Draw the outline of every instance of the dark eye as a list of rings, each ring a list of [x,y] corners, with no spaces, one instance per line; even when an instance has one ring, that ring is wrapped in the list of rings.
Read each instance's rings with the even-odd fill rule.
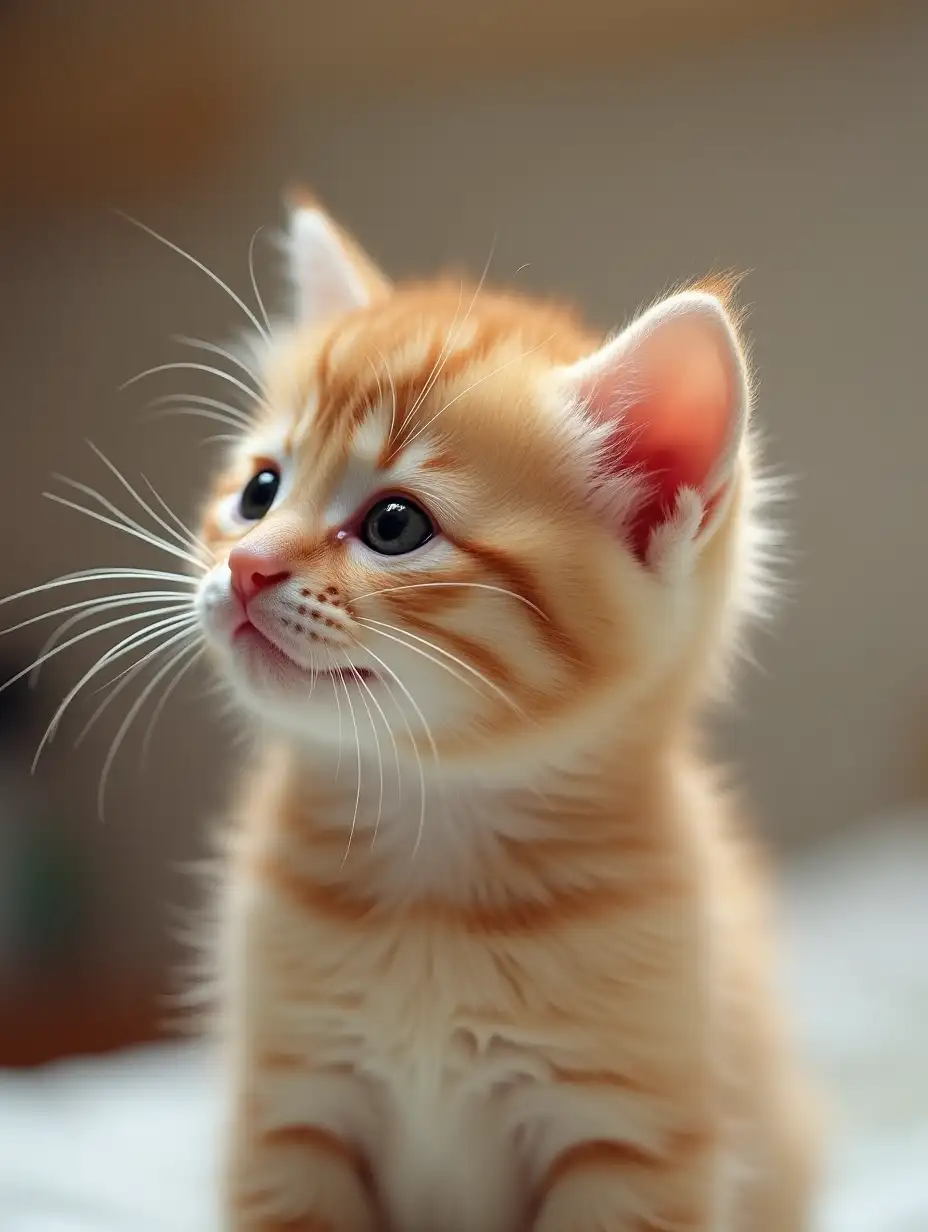
[[[399,555],[411,552],[431,539],[435,532],[432,522],[423,510],[407,498],[396,496],[381,500],[367,513],[360,530],[360,536],[365,544],[375,552],[386,555]]]
[[[255,474],[243,490],[239,504],[239,513],[242,518],[249,521],[261,520],[272,506],[280,485],[280,477],[277,471],[266,467]]]

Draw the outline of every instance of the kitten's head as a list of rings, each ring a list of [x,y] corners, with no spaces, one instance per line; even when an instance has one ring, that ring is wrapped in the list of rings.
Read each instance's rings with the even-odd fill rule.
[[[698,693],[729,631],[727,616],[737,605],[750,479],[746,436],[750,392],[743,352],[723,297],[703,289],[677,293],[644,313],[622,334],[603,342],[560,308],[446,282],[394,287],[320,209],[310,203],[292,217],[290,252],[298,307],[294,328],[273,342],[264,370],[265,398],[251,429],[233,449],[205,509],[201,536],[216,558],[197,595],[204,630],[224,673],[248,708],[317,743],[370,745],[386,729],[401,757],[413,745],[465,760],[511,755],[516,744],[553,738],[560,743],[602,719],[633,723],[658,704],[676,711]]]

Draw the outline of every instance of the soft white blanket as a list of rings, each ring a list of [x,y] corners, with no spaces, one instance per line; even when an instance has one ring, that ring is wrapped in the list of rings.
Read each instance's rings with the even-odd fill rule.
[[[783,886],[788,968],[808,1051],[833,1097],[834,1136],[830,1173],[819,1222],[820,1232],[928,1232],[928,816],[890,818],[790,869]],[[217,1226],[212,1203],[218,1111],[208,1054],[195,1046],[164,1046],[101,1061],[72,1062],[29,1074],[0,1074],[0,1228],[5,1232],[209,1232]]]

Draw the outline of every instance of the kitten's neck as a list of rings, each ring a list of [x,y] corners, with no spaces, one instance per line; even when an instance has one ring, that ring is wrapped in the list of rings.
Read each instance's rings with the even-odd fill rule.
[[[618,744],[614,731],[578,756],[524,765],[520,773],[449,772],[403,763],[398,775],[396,763],[361,757],[359,780],[357,755],[337,757],[287,749],[275,772],[280,814],[288,823],[275,841],[283,844],[283,857],[293,870],[304,869],[307,877],[381,904],[399,906],[419,901],[500,903],[559,892],[569,887],[586,893],[607,877],[626,876],[631,867],[627,854],[658,840],[655,817],[665,814],[668,793],[673,793],[676,768],[686,761],[669,746],[635,737]],[[618,854],[624,848],[623,872],[610,856]]]

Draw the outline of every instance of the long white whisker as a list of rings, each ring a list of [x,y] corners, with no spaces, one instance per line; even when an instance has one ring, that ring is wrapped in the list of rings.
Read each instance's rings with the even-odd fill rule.
[[[65,642],[55,647],[45,655],[38,658],[0,685],[0,693],[27,675],[40,665],[89,637],[116,627],[122,626],[140,618],[139,612],[113,620],[105,622],[70,638]],[[176,611],[167,607],[148,614],[161,614],[161,612]]]
[[[97,610],[100,606],[115,607],[147,602],[153,599],[175,598],[189,604],[191,597],[169,591],[142,591],[132,595],[100,596],[89,598],[35,615],[16,624],[0,629],[0,637],[53,617],[80,610],[82,615]]]
[[[208,547],[179,517],[164,500],[144,474],[140,476],[154,498],[183,534],[184,540],[188,545],[200,548],[205,554],[208,560],[212,558],[212,553]]]
[[[141,758],[143,765],[147,764],[153,734],[158,721],[168,702],[188,671],[198,662],[205,652],[198,642],[194,642],[191,646],[184,646],[172,660],[172,664],[181,663],[175,676],[170,680],[157,704],[147,727],[143,738]],[[196,651],[186,663],[182,663],[183,657],[192,651]]]
[[[374,829],[374,837],[375,839],[382,815],[384,796],[384,775],[382,753],[379,738],[371,709],[362,692],[360,698],[368,716],[377,752],[379,772],[379,794],[378,811]],[[361,673],[356,669],[352,669],[357,682],[366,686]]]
[[[61,575],[51,583],[97,580],[113,580],[119,578],[173,581],[192,588],[198,584],[196,579],[191,577],[189,573],[178,573],[162,570],[140,569],[135,567],[115,566],[98,566]],[[19,597],[30,592],[23,592]]]
[[[368,694],[372,702],[382,719],[392,746],[397,773],[397,804],[401,802],[401,781],[402,775],[398,747],[389,721],[375,694],[361,674],[358,674],[358,681]],[[376,839],[376,826],[374,837]]]
[[[181,581],[191,586],[195,585],[195,581],[187,575],[169,573],[160,571],[125,569],[115,567],[111,569],[94,568],[63,575],[42,584],[0,598],[0,606],[66,585],[74,585],[89,581],[112,580],[122,580],[128,578],[151,580],[162,580]]]
[[[415,711],[424,730],[431,749],[436,768],[440,763],[439,752],[430,728],[420,708],[406,686],[395,671],[368,647],[364,647],[364,651],[387,672],[399,687]],[[425,808],[425,787],[424,772],[418,750],[418,746],[407,720],[407,724],[413,749],[416,754],[419,765],[421,780],[421,803],[419,827],[413,853],[414,857],[418,850],[424,828]]]
[[[332,672],[332,683],[338,711],[338,751],[334,778],[337,783],[341,765],[343,742],[343,721],[341,701],[338,689],[337,665],[333,654],[327,650],[327,655]]]
[[[336,683],[340,683],[344,691],[353,728],[354,728],[357,760],[356,769],[357,776],[356,795],[353,816],[345,852],[340,867],[343,868],[348,858],[356,827],[359,809],[361,792],[361,773],[362,767],[360,739],[357,723],[347,684],[339,674],[336,678]]]
[[[425,387],[407,417],[411,424],[415,412],[422,404],[429,391],[435,384],[457,340],[467,323],[486,280],[495,250],[497,237],[494,233],[487,260],[467,310],[459,328],[455,331],[455,325],[460,308],[463,285],[462,285],[458,303],[445,346],[439,357],[433,377],[428,380]],[[403,447],[407,446],[414,437],[408,434],[404,439]]]
[[[185,534],[181,535],[173,528],[146,502],[115,465],[92,442],[88,441],[88,445],[97,456],[111,472],[139,505],[162,529],[185,549],[190,549],[193,545],[191,541],[192,537],[189,531],[184,527]],[[146,478],[149,488],[169,513],[171,512]]]
[[[107,708],[144,668],[154,658],[161,654],[170,642],[162,642],[108,681],[96,691],[111,690],[89,719],[75,740],[75,748],[79,747]],[[117,659],[161,636],[183,627],[183,622],[178,619],[171,619],[135,632],[121,642],[110,652],[105,653],[75,689],[74,695],[100,671]],[[192,636],[195,631],[191,620],[187,625]]]
[[[436,381],[450,353],[457,334],[455,330],[461,306],[463,294],[463,282],[459,291],[459,297],[454,316],[441,349],[423,386],[406,415],[411,424],[414,414],[422,404]]]
[[[101,820],[104,820],[104,804],[106,787],[110,771],[119,749],[134,720],[151,694],[173,665],[173,658],[155,673],[127,714],[119,728],[105,760],[100,780],[97,797],[98,811]],[[167,647],[181,638],[189,636],[189,630],[185,629],[175,635],[164,645]]]
[[[258,284],[254,264],[254,258],[255,244],[260,233],[264,230],[263,225],[257,228],[251,238],[248,250],[248,266],[252,289],[266,328],[266,337],[270,336],[272,332],[270,320]]]
[[[248,306],[224,281],[207,266],[182,248],[139,220],[122,211],[116,211],[120,216],[188,261],[208,277],[227,294],[242,311],[264,339],[269,342],[269,335]]]
[[[120,385],[118,390],[123,391],[147,377],[170,371],[189,370],[200,371],[226,381],[243,392],[252,400],[257,400],[254,390],[232,374],[222,369],[191,361],[172,361],[149,368],[137,374]]]
[[[117,518],[122,526],[128,526],[145,535],[153,535],[152,531],[143,525],[94,488],[89,485],[59,473],[53,473],[53,478],[65,484],[69,487],[84,494],[100,504]]]
[[[130,604],[122,602],[118,597],[114,599],[106,598],[94,601],[94,605],[68,618],[59,625],[41,647],[37,657],[38,663],[29,676],[30,688],[37,685],[47,653],[74,627],[88,617],[94,617]],[[177,596],[173,593],[165,592],[164,598],[170,606],[156,609],[160,611],[181,610],[185,607],[189,609],[191,601],[189,596]],[[145,619],[153,609],[135,613],[137,619]]]
[[[373,632],[390,639],[416,652],[450,673],[457,680],[480,693],[479,687],[451,667],[420,648],[405,641],[406,638],[428,647],[433,651],[446,657],[472,675],[484,685],[497,695],[521,717],[528,718],[523,709],[507,695],[505,691],[471,665],[451,653],[441,646],[397,626],[390,625],[383,622],[362,618],[359,622]]]
[[[244,360],[216,343],[183,335],[175,335],[175,340],[184,345],[216,355],[227,360],[251,378],[254,383],[253,396],[257,401],[266,393],[264,383],[259,374]]]
[[[228,417],[218,412],[197,407],[178,406],[174,407],[163,407],[153,413],[153,418],[197,418],[219,423],[225,426],[236,429],[236,436],[227,435],[221,438],[227,440],[239,440],[243,434],[249,430],[246,423]]]
[[[169,406],[180,404],[189,404],[188,409],[195,407],[202,407],[214,410],[227,412],[230,417],[229,423],[233,421],[248,429],[252,424],[252,420],[248,412],[244,409],[218,399],[198,394],[179,394],[171,393],[154,399],[148,404],[152,407]]]
[[[452,398],[446,403],[423,425],[404,442],[405,447],[410,445],[432,426],[439,417],[459,400],[467,395],[484,383],[514,364],[522,361],[549,342],[555,336],[552,334],[534,346],[518,355],[511,358],[490,372],[485,374]]]
[[[478,589],[502,594],[523,603],[534,611],[545,620],[549,620],[547,614],[535,604],[523,596],[514,591],[496,585],[481,583],[446,581],[406,584],[402,584],[367,592],[354,597],[355,604],[365,599],[401,591],[428,588],[452,588],[457,587]]]
[[[66,710],[85,684],[109,663],[143,642],[159,635],[182,620],[186,622],[189,618],[181,618],[175,614],[143,629],[135,631],[112,648],[106,651],[69,691],[55,712],[43,735],[32,762],[33,772],[45,747],[53,737]],[[48,654],[48,658],[78,641],[97,632],[126,622],[126,618],[84,633]]]
[[[385,357],[378,347],[375,347],[385,369],[390,384],[391,394],[391,420],[388,440],[392,439],[395,427],[397,412],[397,393],[394,378]]]
[[[87,508],[78,503],[51,492],[42,492],[45,498],[74,510],[113,528],[121,531],[169,554],[184,560],[207,573],[209,567],[192,554],[165,542],[150,534],[144,533]]]

